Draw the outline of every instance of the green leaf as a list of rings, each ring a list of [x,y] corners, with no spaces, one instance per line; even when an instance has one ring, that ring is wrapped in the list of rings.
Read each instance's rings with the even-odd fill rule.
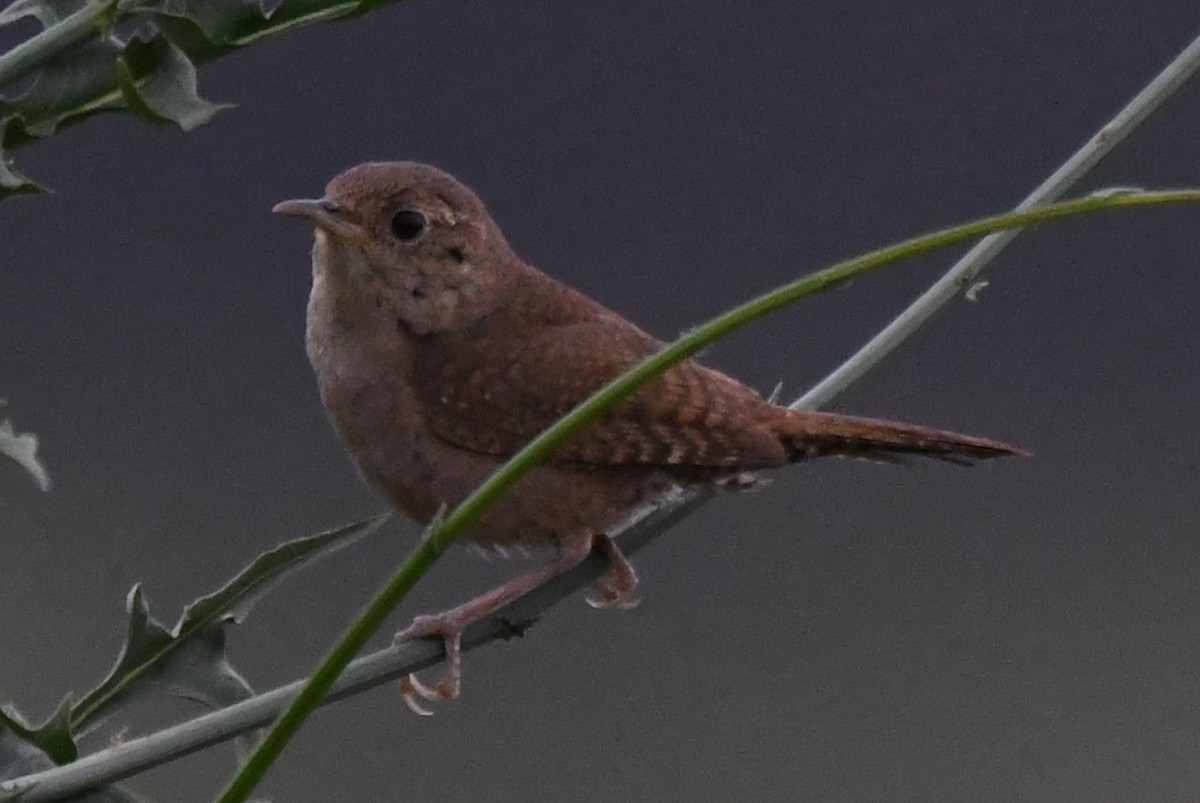
[[[8,780],[51,769],[55,766],[72,762],[78,757],[78,750],[70,725],[71,700],[69,694],[49,719],[39,727],[31,727],[17,713],[0,709],[0,779]],[[70,798],[77,803],[136,803],[143,799],[115,785],[110,785]],[[33,786],[25,786],[11,791],[0,792],[0,803],[18,802]]]
[[[96,39],[81,43],[69,51],[46,62],[27,91],[15,98],[0,97],[0,118],[11,118],[5,129],[3,145],[10,148],[54,133],[60,125],[74,117],[117,107],[122,99],[116,88],[115,60],[119,52],[117,45],[108,39]]]
[[[41,725],[35,728],[28,725],[20,715],[0,709],[0,726],[19,739],[21,743],[36,751],[47,759],[44,766],[26,768],[23,772],[30,772],[73,761],[78,757],[78,750],[70,726],[71,695],[67,695],[61,702],[55,712]],[[0,748],[0,766],[7,768],[10,755]],[[10,740],[8,747],[13,746]],[[27,757],[33,754],[26,752]]]
[[[329,554],[351,544],[379,528],[391,517],[391,513],[385,513],[374,517],[350,523],[322,533],[289,541],[261,555],[227,584],[212,594],[197,599],[186,608],[179,626],[185,628],[193,626],[229,610],[239,623],[253,604],[272,584],[315,559]]]
[[[133,588],[127,600],[129,619],[126,641],[114,667],[105,680],[71,708],[71,724],[81,736],[91,731],[123,707],[153,691],[164,690],[171,694],[193,700],[215,709],[252,696],[252,689],[229,663],[225,653],[225,626],[242,620],[254,602],[275,583],[313,560],[346,546],[374,530],[387,519],[385,515],[285,543],[259,556],[222,588],[187,605],[174,629],[168,630],[151,615],[138,585]]]
[[[44,27],[51,24],[54,20],[45,15],[45,11],[40,2],[32,2],[28,0],[15,0],[10,5],[0,11],[0,26],[11,24],[27,16],[32,16],[38,19]]]
[[[217,104],[202,99],[197,92],[196,68],[183,51],[161,35],[155,35],[147,41],[137,38],[131,39],[118,60],[118,82],[127,106],[136,113],[155,121],[171,120],[187,132],[207,122],[221,109],[232,108],[232,104]],[[134,79],[135,74],[148,76],[140,81]]]
[[[0,146],[0,198],[14,194],[39,192],[43,189],[27,177],[13,169],[9,158],[3,148]],[[0,132],[2,132],[7,120],[0,120]]]
[[[158,13],[175,19],[189,21],[202,31],[211,44],[228,45],[237,42],[241,37],[262,27],[269,20],[259,0],[223,0],[217,3],[210,0],[162,0],[154,5],[154,10]]]
[[[224,653],[224,620],[176,636],[150,615],[148,607],[139,587],[135,585],[127,599],[129,621],[125,643],[115,665],[105,680],[73,707],[72,719],[82,736],[101,724],[121,707],[153,690],[164,689],[172,694],[201,702],[211,708],[218,708],[252,696],[253,690],[229,664]]]
[[[26,469],[33,477],[39,488],[44,491],[50,490],[51,482],[49,475],[37,457],[38,440],[32,433],[16,434],[10,421],[6,419],[0,422],[0,456],[9,459]]]
[[[189,130],[204,123],[229,105],[209,102],[198,96],[196,66],[263,38],[294,28],[333,19],[354,17],[390,0],[281,0],[268,14],[259,0],[17,0],[0,12],[0,26],[28,17],[38,18],[45,30],[0,56],[0,90],[28,80],[26,91],[0,96],[0,148],[15,149],[103,111],[126,109],[155,122],[170,120]],[[37,191],[35,184],[9,168],[0,151],[0,198],[19,192]],[[134,23],[140,32],[126,43],[118,37]]]
[[[16,0],[0,12],[0,26],[6,25],[28,16],[35,17],[45,27],[52,25],[85,5],[87,0]]]

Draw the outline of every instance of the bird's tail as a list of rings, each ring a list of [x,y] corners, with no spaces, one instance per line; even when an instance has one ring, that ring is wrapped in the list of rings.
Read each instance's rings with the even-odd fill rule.
[[[777,419],[779,436],[793,461],[831,455],[886,461],[905,454],[915,454],[969,465],[974,460],[1005,456],[1028,456],[1027,452],[1003,442],[922,426],[889,421],[801,411],[787,411],[787,415]]]

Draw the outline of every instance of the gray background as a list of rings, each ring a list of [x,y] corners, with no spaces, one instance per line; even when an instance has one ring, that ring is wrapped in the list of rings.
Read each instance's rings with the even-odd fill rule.
[[[440,164],[477,189],[523,256],[666,338],[765,288],[876,245],[1013,205],[1153,75],[1200,29],[1196,3],[1057,0],[1033,4],[756,4],[620,2],[401,3],[352,22],[299,30],[202,69],[205,94],[241,105],[190,135],[114,114],[18,152],[19,166],[55,188],[55,195],[5,202],[0,217],[0,389],[19,428],[38,432],[57,487],[43,496],[17,470],[0,470],[0,694],[34,717],[103,676],[124,634],[123,595],[138,580],[165,621],[273,544],[382,509],[357,478],[322,416],[302,344],[310,233],[267,212],[281,198],[318,195],[331,175],[364,159],[413,158]],[[1200,549],[1197,210],[1159,209],[1042,227],[1006,254],[977,304],[959,303],[842,402],[839,409],[953,427],[1017,441],[1036,457],[968,470],[937,464],[901,469],[829,460],[781,472],[762,494],[719,500],[638,557],[645,603],[627,616],[593,611],[574,598],[520,642],[468,655],[463,698],[424,721],[409,715],[390,686],[320,712],[285,754],[262,789],[276,801],[435,799],[1193,800],[1200,796]],[[899,310],[954,257],[948,252],[812,299],[713,348],[706,359],[765,391],[783,379],[789,399],[819,378]],[[260,689],[301,676],[412,544],[419,530],[405,521],[338,555],[268,597],[230,638],[235,662]],[[1085,186],[1199,184],[1200,87],[1189,87],[1094,175]],[[457,602],[522,568],[453,552],[394,618]],[[162,801],[206,801],[231,770],[229,750],[220,748],[139,777],[134,787]],[[186,703],[163,702],[129,721],[130,736],[193,712]]]

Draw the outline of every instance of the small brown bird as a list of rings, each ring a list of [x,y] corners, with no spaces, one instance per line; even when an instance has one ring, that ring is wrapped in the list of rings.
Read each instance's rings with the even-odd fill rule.
[[[316,374],[322,402],[363,477],[399,509],[420,522],[428,522],[443,505],[454,507],[523,445],[603,385],[664,345],[616,313],[531,267],[513,251],[481,201],[468,188],[437,168],[411,162],[361,164],[332,179],[323,199],[284,201],[273,211],[306,220],[316,227],[312,289],[307,312],[307,351]],[[433,701],[454,699],[460,690],[460,638],[467,625],[584,560],[594,547],[604,551],[611,568],[596,585],[595,605],[631,608],[638,577],[608,534],[677,485],[747,488],[755,472],[825,455],[886,459],[897,454],[921,454],[959,462],[1021,453],[1005,443],[920,426],[784,409],[724,374],[689,359],[651,381],[561,448],[488,510],[466,537],[485,547],[551,547],[555,554],[548,563],[452,610],[416,618],[396,639],[442,638],[449,668],[433,689],[406,678],[405,699],[414,711],[425,713],[414,696]]]

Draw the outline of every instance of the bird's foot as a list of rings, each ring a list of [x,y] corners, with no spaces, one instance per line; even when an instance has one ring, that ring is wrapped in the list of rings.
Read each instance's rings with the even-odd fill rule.
[[[399,679],[405,705],[412,711],[421,716],[431,716],[434,712],[422,705],[418,698],[434,703],[454,700],[459,696],[461,688],[461,639],[465,624],[455,610],[441,614],[416,616],[409,627],[395,635],[394,644],[435,636],[441,638],[446,656],[447,670],[432,688],[420,682],[413,672]]]
[[[639,601],[632,595],[638,581],[633,567],[608,535],[579,537],[559,545],[557,553],[551,561],[457,607],[441,613],[416,617],[410,626],[396,635],[394,643],[437,637],[442,641],[448,666],[441,679],[432,688],[423,684],[411,673],[400,680],[405,703],[414,713],[424,716],[433,714],[419,701],[444,702],[457,698],[461,688],[461,653],[463,633],[471,624],[492,613],[505,604],[581,563],[597,545],[609,561],[609,570],[594,586],[599,597],[588,599],[594,606],[623,610],[635,607]]]
[[[641,600],[633,594],[638,584],[638,577],[632,565],[609,536],[605,534],[594,535],[594,544],[604,552],[609,562],[609,570],[593,584],[594,593],[586,598],[587,604],[596,609],[630,610],[637,607]]]

